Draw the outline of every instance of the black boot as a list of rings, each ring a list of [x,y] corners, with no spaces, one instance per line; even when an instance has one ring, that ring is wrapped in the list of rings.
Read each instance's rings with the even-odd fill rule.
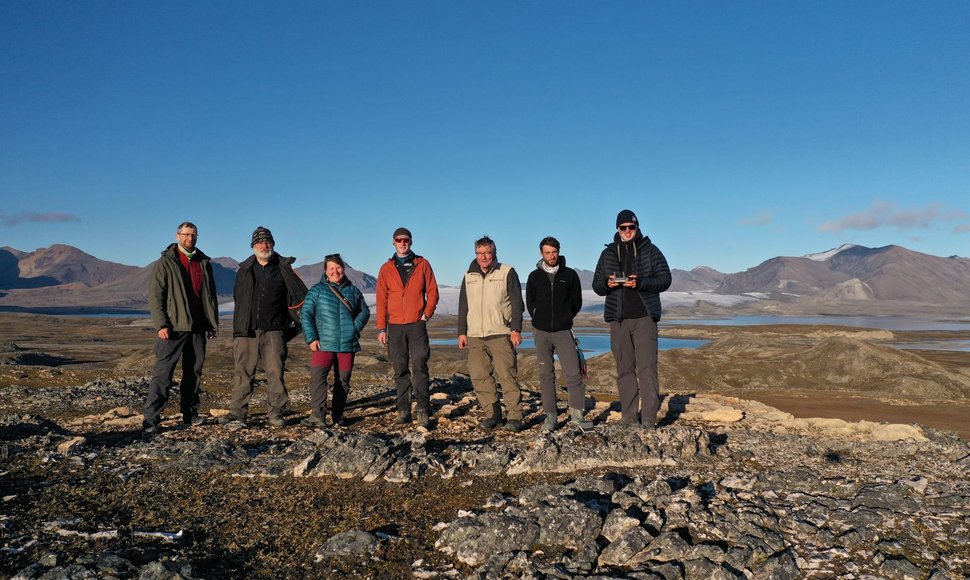
[[[492,405],[491,416],[483,420],[479,424],[479,428],[485,431],[492,431],[502,424],[502,413],[500,404],[497,402]]]

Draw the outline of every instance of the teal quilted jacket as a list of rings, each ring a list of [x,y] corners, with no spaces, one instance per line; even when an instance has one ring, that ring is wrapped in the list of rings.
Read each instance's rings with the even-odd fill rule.
[[[360,352],[359,335],[369,319],[370,311],[360,290],[349,282],[346,278],[338,284],[329,283],[325,278],[312,287],[306,296],[302,311],[302,327],[305,340],[308,345],[316,340],[320,340],[320,350],[332,352]],[[348,302],[353,310],[353,315],[331,289],[338,291]]]

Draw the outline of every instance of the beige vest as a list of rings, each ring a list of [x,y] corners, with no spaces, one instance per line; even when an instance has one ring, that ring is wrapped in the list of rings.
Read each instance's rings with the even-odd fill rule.
[[[512,268],[502,263],[499,268],[494,269],[484,277],[478,273],[466,272],[464,279],[468,309],[467,322],[467,336],[480,338],[511,333],[511,325],[512,306],[507,287],[507,277]]]

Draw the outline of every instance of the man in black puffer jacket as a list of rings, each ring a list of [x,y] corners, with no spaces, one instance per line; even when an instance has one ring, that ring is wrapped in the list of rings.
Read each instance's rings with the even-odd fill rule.
[[[527,280],[526,293],[526,305],[532,319],[539,371],[542,406],[545,414],[542,430],[549,433],[557,428],[556,382],[553,354],[558,354],[565,376],[569,402],[569,417],[574,423],[582,424],[585,405],[585,392],[575,340],[572,333],[573,319],[582,309],[582,294],[580,281],[576,271],[565,266],[565,257],[560,255],[560,244],[556,238],[549,236],[540,241],[541,259]]]
[[[661,304],[659,294],[668,289],[671,283],[670,269],[663,254],[640,230],[636,215],[630,210],[623,210],[617,215],[615,240],[603,250],[596,266],[592,286],[597,294],[605,297],[604,319],[610,323],[611,347],[617,365],[617,387],[620,399],[622,416],[621,422],[625,424],[640,424],[647,428],[654,428],[660,405],[657,364],[658,358],[658,337],[657,324],[661,318]]]

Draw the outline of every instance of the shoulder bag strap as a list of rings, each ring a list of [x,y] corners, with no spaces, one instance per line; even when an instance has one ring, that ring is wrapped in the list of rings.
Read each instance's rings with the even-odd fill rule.
[[[341,301],[353,318],[355,315],[354,310],[347,298],[342,295],[338,290],[329,284],[326,284],[327,288]]]

